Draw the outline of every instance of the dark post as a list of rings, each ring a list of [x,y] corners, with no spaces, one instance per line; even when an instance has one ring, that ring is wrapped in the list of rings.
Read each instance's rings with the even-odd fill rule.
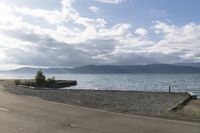
[[[169,93],[171,93],[171,86],[169,86]]]

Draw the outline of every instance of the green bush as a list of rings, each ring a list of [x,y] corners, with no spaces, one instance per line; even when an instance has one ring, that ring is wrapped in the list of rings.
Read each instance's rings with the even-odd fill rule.
[[[22,85],[29,86],[34,86],[34,83],[32,81],[26,80],[22,83],[21,82]]]
[[[20,80],[16,80],[14,81],[15,85],[20,85],[21,83],[21,81]]]
[[[53,78],[48,78],[46,82],[46,86],[49,87],[53,87],[57,84],[56,83],[55,77],[51,77]]]
[[[38,87],[43,87],[44,86],[46,82],[46,78],[42,71],[43,70],[39,70],[36,75],[35,78],[35,85]]]

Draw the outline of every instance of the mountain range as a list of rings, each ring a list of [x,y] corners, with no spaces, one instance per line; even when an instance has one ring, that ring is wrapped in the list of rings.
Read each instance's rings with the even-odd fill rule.
[[[149,65],[118,65],[90,65],[72,68],[40,68],[23,67],[18,69],[4,71],[0,71],[2,73],[20,73],[18,74],[27,73],[35,73],[40,69],[45,73],[52,74],[70,74],[68,73],[75,74],[157,74],[158,73],[163,74],[169,74],[188,73],[200,73],[200,67],[196,66],[185,66],[182,64],[177,64],[173,65],[169,64],[151,64]]]

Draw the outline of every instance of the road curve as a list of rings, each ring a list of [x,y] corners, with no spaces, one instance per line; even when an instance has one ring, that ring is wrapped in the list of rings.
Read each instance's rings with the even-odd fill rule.
[[[63,133],[199,133],[200,129],[200,124],[191,123],[174,121],[154,118],[149,118],[145,117],[112,113],[90,109],[69,105],[56,103],[47,101],[37,98],[26,96],[20,96],[7,92],[0,88],[0,133]]]

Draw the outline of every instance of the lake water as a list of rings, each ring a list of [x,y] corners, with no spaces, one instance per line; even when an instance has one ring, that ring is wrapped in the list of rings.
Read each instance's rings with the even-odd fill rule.
[[[52,75],[47,75],[47,77],[56,77],[56,79],[68,79],[77,80],[78,84],[77,86],[71,87],[69,88],[74,89],[81,89],[112,90],[127,90],[148,91],[159,91],[166,92],[168,91],[168,87],[171,86],[172,91],[177,92],[192,92],[199,96],[200,98],[200,74],[54,74]],[[0,74],[0,78],[3,79],[29,78],[28,79],[34,78],[34,75],[30,74],[19,75],[13,74]]]

